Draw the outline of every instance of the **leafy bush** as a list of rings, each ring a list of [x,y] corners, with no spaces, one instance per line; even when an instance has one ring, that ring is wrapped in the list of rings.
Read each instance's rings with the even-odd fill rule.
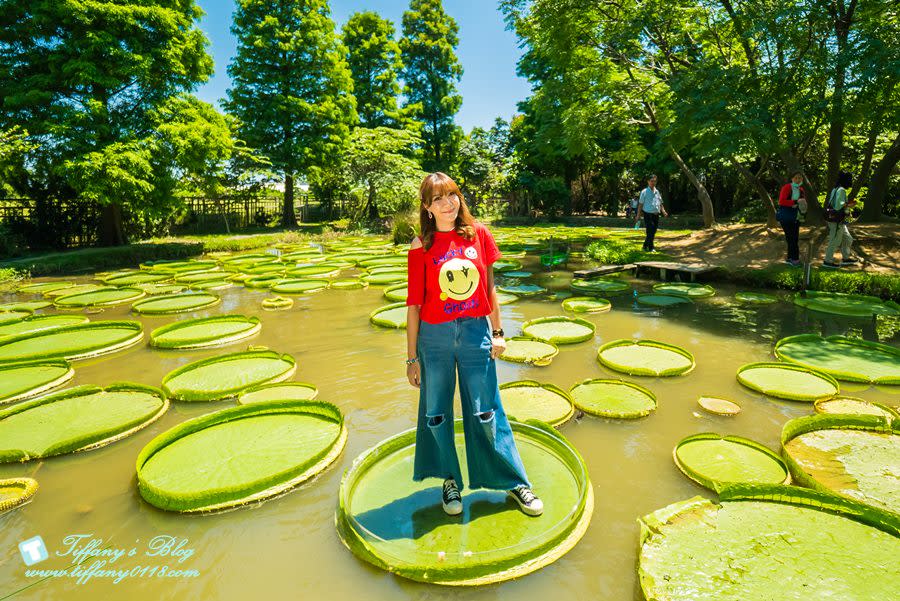
[[[404,211],[398,212],[393,215],[391,231],[391,237],[395,245],[407,246],[413,238],[418,234],[419,224],[419,217],[418,212],[414,211]]]
[[[891,300],[900,301],[900,275],[859,271],[830,271],[816,269],[811,272],[809,289],[823,291],[872,295]],[[792,290],[804,290],[804,270],[785,266],[775,266],[762,269],[748,270],[722,270],[722,275],[727,279],[756,286]]]
[[[629,240],[614,238],[606,238],[589,243],[584,252],[587,257],[604,264],[615,264],[619,265],[665,257],[662,253],[651,253],[643,251],[636,243]]]

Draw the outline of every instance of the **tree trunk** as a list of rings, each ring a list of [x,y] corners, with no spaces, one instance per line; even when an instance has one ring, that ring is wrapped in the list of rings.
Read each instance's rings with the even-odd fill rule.
[[[867,221],[879,221],[882,215],[882,209],[890,178],[900,158],[900,134],[894,140],[892,144],[874,170],[869,183],[868,193],[863,209],[862,218]]]
[[[776,209],[772,198],[768,191],[756,175],[734,157],[729,157],[732,164],[741,174],[755,189],[763,205],[766,209],[767,217],[767,227],[778,227],[778,223],[776,219]]]
[[[669,144],[668,148],[671,156],[685,176],[696,189],[701,206],[704,223],[704,227],[709,228],[716,224],[712,201],[704,185],[688,167],[673,146]]]
[[[287,228],[295,228],[297,225],[294,203],[294,183],[293,174],[286,172],[285,177],[283,205],[282,218],[282,227]]]
[[[874,123],[880,122],[880,115],[877,120],[873,120],[864,150],[864,159],[858,175],[855,179],[852,189],[848,196],[848,201],[854,200],[858,194],[861,188],[867,185],[871,166],[872,159],[874,155],[874,150],[881,128]]]
[[[98,237],[98,242],[100,246],[119,246],[127,244],[127,240],[124,233],[122,210],[120,205],[116,203],[111,203],[103,206]]]
[[[370,181],[368,188],[367,213],[367,219],[371,222],[375,222],[379,219],[379,214],[377,206],[376,189],[373,181]]]

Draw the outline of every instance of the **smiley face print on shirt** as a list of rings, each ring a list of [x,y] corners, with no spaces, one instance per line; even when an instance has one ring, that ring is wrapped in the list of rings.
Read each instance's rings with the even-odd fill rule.
[[[474,294],[480,281],[480,274],[474,263],[466,258],[454,258],[445,262],[441,267],[438,280],[441,291],[440,299],[445,300],[449,298],[455,300],[466,300]]]

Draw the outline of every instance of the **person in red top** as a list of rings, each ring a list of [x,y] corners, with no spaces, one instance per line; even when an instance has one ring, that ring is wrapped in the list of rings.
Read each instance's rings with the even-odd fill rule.
[[[799,259],[799,232],[800,224],[797,212],[805,212],[805,205],[806,201],[805,192],[802,186],[803,178],[802,172],[796,171],[791,175],[791,180],[782,187],[779,194],[779,204],[776,214],[776,218],[780,223],[785,234],[787,246],[787,264],[798,267],[801,263]]]
[[[420,234],[412,242],[408,254],[407,377],[412,385],[420,389],[413,480],[418,481],[431,477],[443,478],[442,505],[448,515],[458,515],[464,510],[459,490],[463,480],[455,445],[453,402],[458,372],[469,487],[506,490],[527,515],[541,515],[543,503],[532,491],[501,402],[495,360],[506,348],[494,283],[492,264],[501,254],[489,230],[474,220],[456,183],[448,175],[438,172],[426,176],[420,187]]]

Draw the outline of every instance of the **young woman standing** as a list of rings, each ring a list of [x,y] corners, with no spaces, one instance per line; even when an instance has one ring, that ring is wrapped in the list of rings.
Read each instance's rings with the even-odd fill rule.
[[[505,349],[504,333],[501,327],[499,306],[494,288],[492,263],[501,255],[489,230],[474,220],[456,183],[445,174],[438,172],[426,176],[420,187],[420,235],[414,239],[408,252],[407,376],[411,384],[420,390],[413,480],[419,481],[429,477],[444,478],[442,502],[445,513],[458,516],[463,508],[459,489],[463,481],[455,445],[453,401],[458,371],[469,487],[506,490],[527,515],[541,515],[544,505],[532,492],[500,399],[495,360]]]
[[[806,202],[805,190],[802,186],[803,180],[803,173],[798,171],[791,174],[791,180],[782,187],[779,194],[779,205],[775,216],[781,225],[784,232],[787,245],[787,256],[786,263],[793,266],[802,265],[799,256],[799,231],[800,225],[799,214],[803,208],[801,204]]]

